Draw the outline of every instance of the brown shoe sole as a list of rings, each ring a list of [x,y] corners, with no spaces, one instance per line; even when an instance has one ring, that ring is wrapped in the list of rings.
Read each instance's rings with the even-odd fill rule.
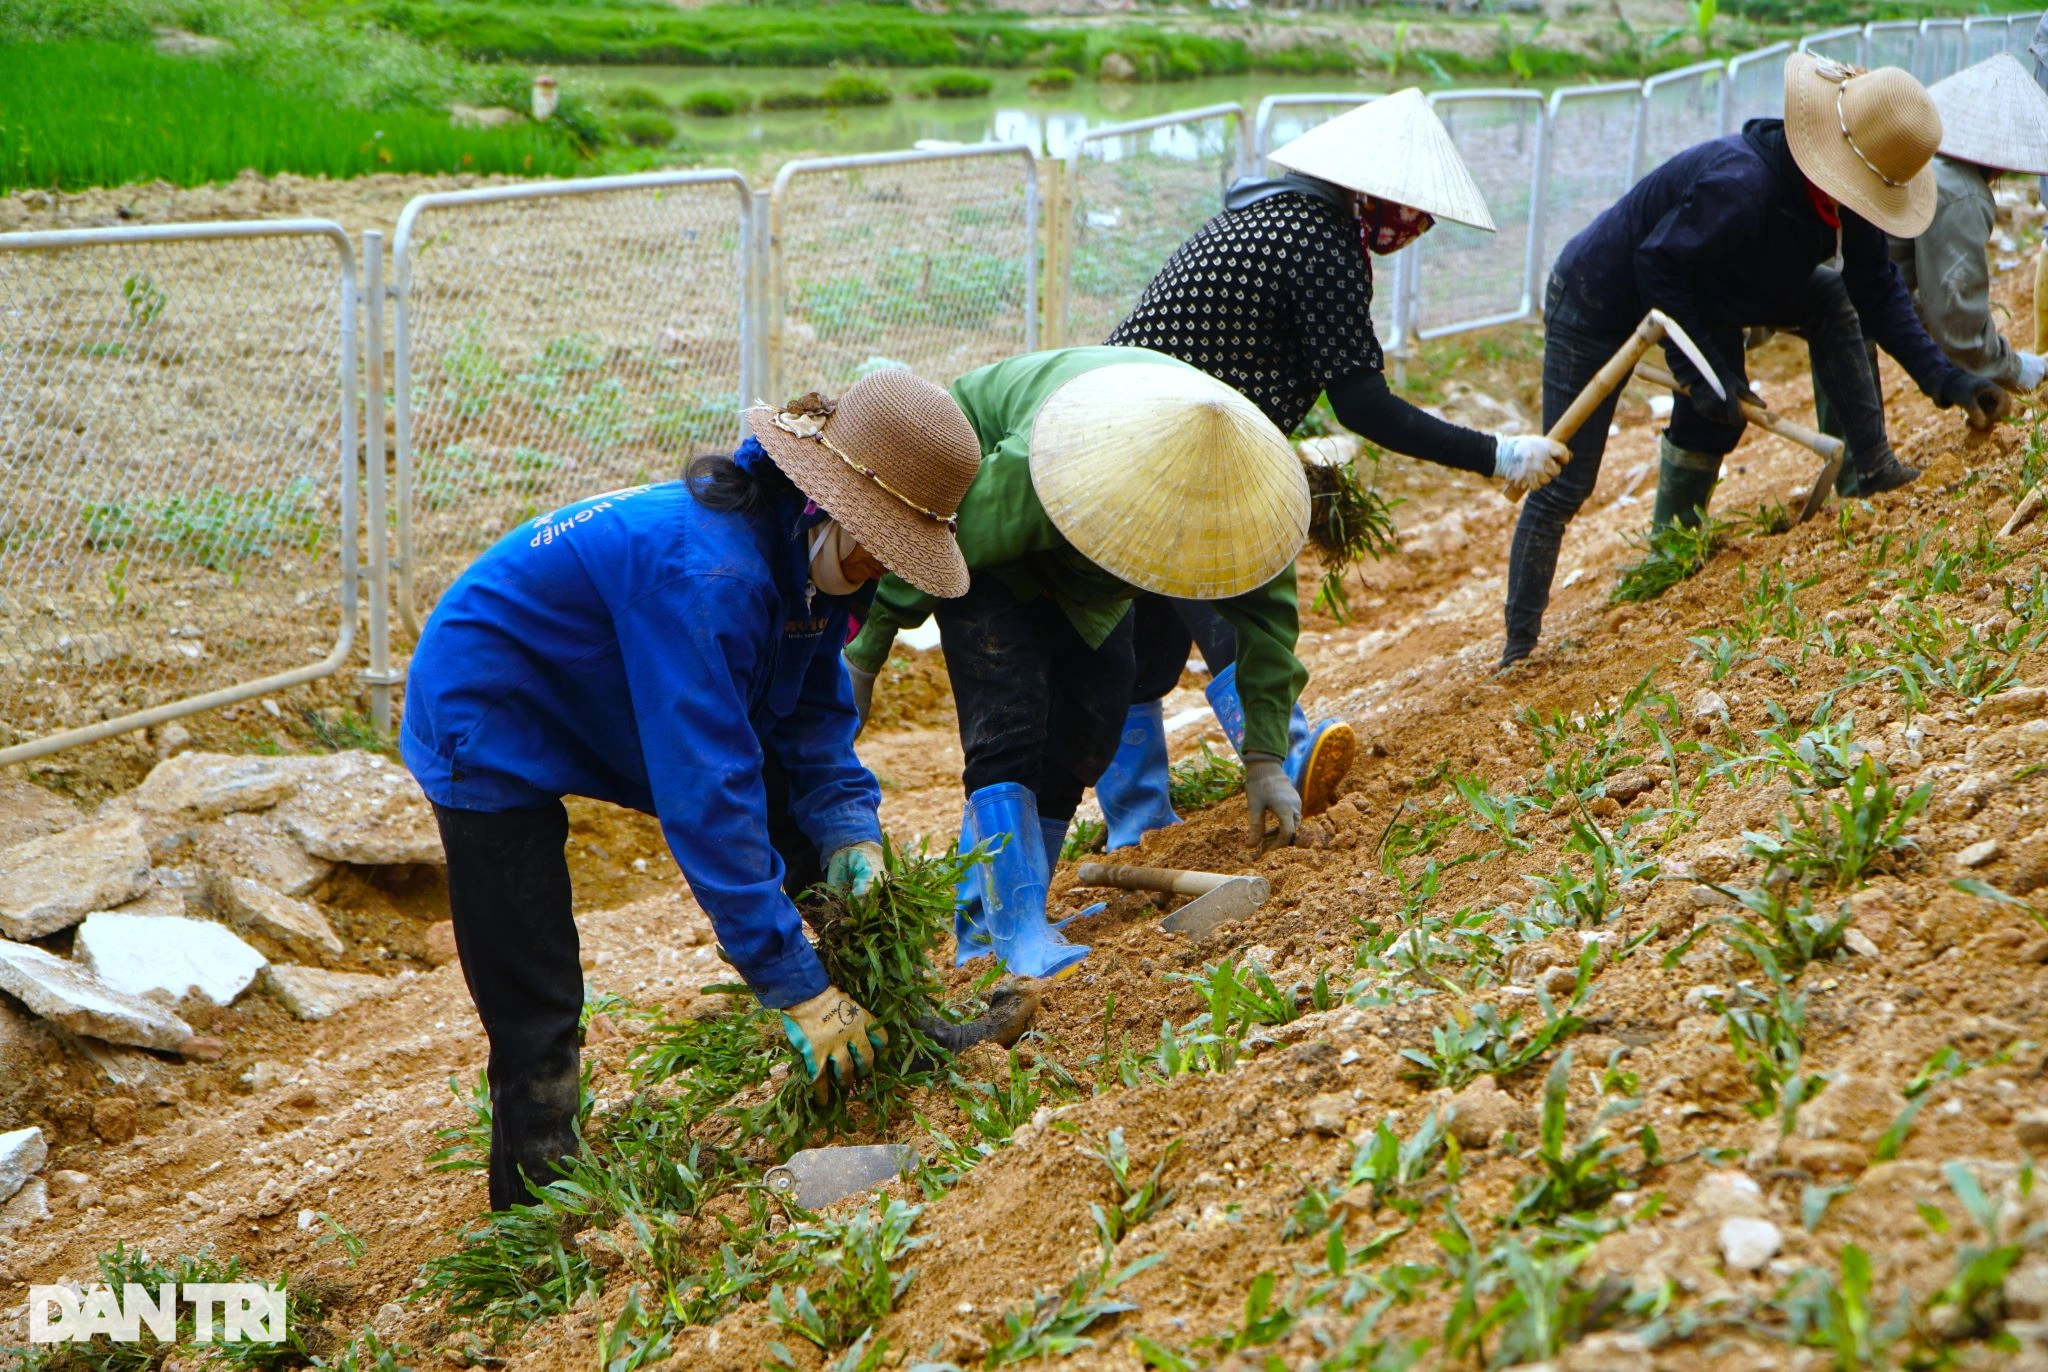
[[[1300,791],[1303,818],[1315,816],[1330,808],[1339,797],[1340,789],[1349,772],[1356,753],[1356,737],[1349,724],[1340,724],[1323,732],[1303,769]]]

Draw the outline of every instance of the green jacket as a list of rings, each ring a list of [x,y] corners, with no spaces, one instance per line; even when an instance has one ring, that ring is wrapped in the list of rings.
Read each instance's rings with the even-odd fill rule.
[[[1177,367],[1187,365],[1160,353],[1125,347],[1085,347],[1035,353],[984,367],[959,378],[951,390],[979,436],[984,463],[958,510],[958,542],[974,576],[1000,579],[1021,600],[1049,596],[1091,647],[1099,646],[1129,612],[1130,601],[1142,592],[1083,557],[1056,529],[1037,497],[1028,470],[1030,432],[1040,404],[1067,379],[1101,366],[1143,360]],[[1255,591],[1216,602],[1216,608],[1237,632],[1238,688],[1246,722],[1245,750],[1286,756],[1289,716],[1308,674],[1293,653],[1299,630],[1295,572],[1291,565]],[[891,574],[879,584],[870,616],[846,650],[847,659],[862,670],[880,672],[899,630],[922,622],[939,602]]]

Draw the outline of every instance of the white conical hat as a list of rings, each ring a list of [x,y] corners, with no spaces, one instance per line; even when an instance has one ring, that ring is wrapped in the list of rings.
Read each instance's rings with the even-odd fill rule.
[[[1935,84],[1929,91],[1941,117],[1943,131],[1939,151],[1949,158],[1997,170],[2048,175],[2048,97],[2016,59],[2003,52]]]
[[[1055,527],[1084,557],[1139,589],[1182,599],[1220,599],[1262,587],[1295,559],[1306,541],[1310,511],[1309,490],[1301,462],[1277,427],[1248,398],[1203,372],[1176,364],[1133,362],[1098,367],[1070,379],[1042,403],[1031,431],[1029,469],[1035,491]]]
[[[1496,226],[1484,198],[1441,120],[1419,88],[1411,88],[1371,101],[1314,128],[1269,154],[1272,162],[1369,196],[1423,210],[1434,216],[1492,232]]]

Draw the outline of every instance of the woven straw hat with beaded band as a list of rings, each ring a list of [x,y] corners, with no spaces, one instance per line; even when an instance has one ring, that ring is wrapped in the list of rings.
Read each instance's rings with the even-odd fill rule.
[[[835,401],[812,392],[778,410],[763,406],[745,411],[749,428],[783,472],[884,565],[923,592],[943,598],[959,597],[970,587],[969,571],[955,539],[955,515],[981,463],[980,444],[964,413],[945,390],[904,370],[883,370],[860,379]]]
[[[1942,140],[1942,119],[1931,96],[1909,72],[1891,66],[1870,71],[1796,52],[1787,58],[1784,79],[1786,136],[1794,161],[1813,183],[1847,209],[1891,235],[1904,240],[1919,237],[1933,220],[1937,193],[1931,161]]]

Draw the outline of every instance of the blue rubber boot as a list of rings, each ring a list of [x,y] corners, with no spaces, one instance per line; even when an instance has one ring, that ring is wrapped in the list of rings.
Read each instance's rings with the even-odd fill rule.
[[[1341,720],[1325,720],[1311,727],[1302,706],[1295,704],[1289,722],[1289,749],[1284,769],[1301,798],[1303,817],[1319,814],[1333,805],[1355,754],[1356,739],[1349,725]],[[1214,677],[1204,692],[1220,725],[1242,761],[1244,730],[1243,710],[1235,686],[1235,662]]]
[[[1046,860],[1046,843],[1050,836],[1040,824],[1033,792],[1018,783],[1001,783],[976,790],[967,800],[968,831],[976,843],[988,843],[994,851],[990,862],[981,869],[982,923],[993,951],[1013,975],[1029,978],[1051,978],[1067,970],[1087,955],[1089,947],[1069,943],[1046,922],[1046,907],[1051,868]],[[961,916],[956,911],[956,934]]]
[[[956,885],[955,933],[956,939],[956,966],[963,965],[974,957],[987,953],[991,947],[985,922],[982,893],[986,864],[979,864],[969,868]],[[969,811],[964,808],[959,847],[961,854],[970,851],[976,842],[972,832]]]
[[[1049,875],[1056,872],[1071,822],[1040,816],[1040,823],[1047,861],[1047,870]],[[1090,917],[1106,909],[1106,902],[1098,902],[1087,906],[1061,920],[1052,922],[1053,929],[1062,929],[1075,919]]]
[[[1119,748],[1094,788],[1106,822],[1108,848],[1115,849],[1137,844],[1145,833],[1181,822],[1170,801],[1170,777],[1162,701],[1131,706],[1124,724]]]

